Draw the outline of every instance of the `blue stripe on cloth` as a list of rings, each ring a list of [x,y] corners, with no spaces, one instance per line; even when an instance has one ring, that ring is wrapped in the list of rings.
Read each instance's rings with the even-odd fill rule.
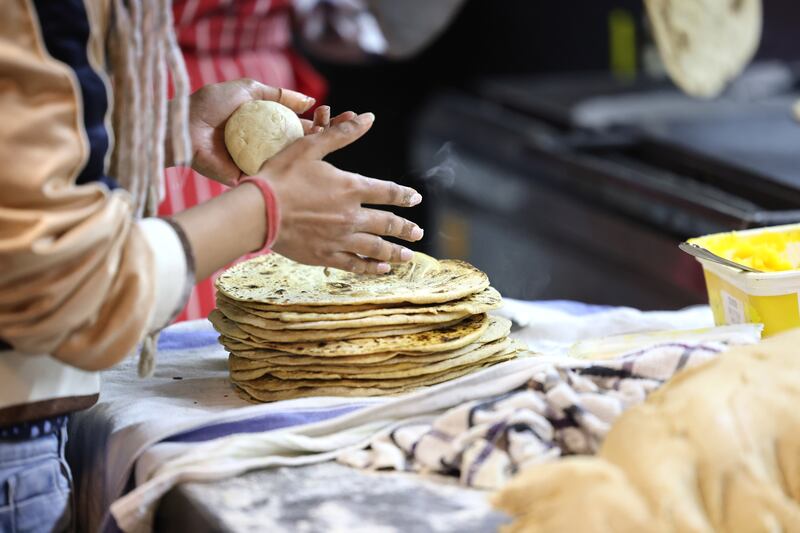
[[[104,174],[105,157],[109,147],[109,136],[105,126],[105,115],[108,108],[108,97],[106,85],[89,62],[87,49],[90,33],[89,21],[83,0],[33,0],[41,28],[42,36],[48,51],[52,57],[64,63],[72,69],[79,83],[82,101],[84,127],[89,141],[89,157],[77,180],[79,184],[101,180]]]
[[[587,304],[575,301],[567,300],[537,300],[530,303],[540,306],[561,311],[576,316],[581,316],[590,315],[618,308],[614,306]]]
[[[158,350],[175,350],[199,348],[211,346],[218,344],[218,334],[215,330],[211,329],[209,323],[209,328],[202,330],[195,329],[189,330],[184,330],[167,328],[160,334],[158,345]]]
[[[354,404],[323,410],[302,410],[272,413],[248,419],[209,425],[172,436],[161,442],[177,442],[188,443],[201,442],[240,433],[254,433],[273,430],[326,420],[352,412],[366,406],[362,404]]]

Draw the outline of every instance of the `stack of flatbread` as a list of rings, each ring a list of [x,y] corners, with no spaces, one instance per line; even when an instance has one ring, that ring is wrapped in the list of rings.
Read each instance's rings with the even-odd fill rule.
[[[209,317],[220,335],[220,341],[228,351],[231,378],[241,395],[258,402],[312,396],[369,396],[397,394],[418,387],[440,383],[515,357],[525,346],[508,338],[510,321],[486,313],[501,306],[501,298],[484,273],[464,262],[448,260],[439,261],[420,253],[409,263],[395,266],[390,274],[378,276],[364,275],[298,264],[275,253],[241,263],[224,272],[217,280],[217,307]]]

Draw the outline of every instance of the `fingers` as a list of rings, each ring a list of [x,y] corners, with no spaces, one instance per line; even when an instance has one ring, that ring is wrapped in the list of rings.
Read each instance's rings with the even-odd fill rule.
[[[355,224],[355,231],[370,234],[377,236],[385,236],[398,238],[406,241],[413,242],[421,240],[424,235],[424,231],[416,224],[408,220],[389,212],[373,209],[368,209],[364,208],[361,212]]]
[[[308,135],[320,132],[321,131],[318,127],[314,125],[313,121],[306,119],[300,119],[303,128],[304,134]]]
[[[414,256],[413,251],[403,246],[391,243],[377,236],[364,233],[360,233],[352,236],[346,246],[347,250],[363,257],[384,262],[397,263],[410,261]]]
[[[343,252],[338,252],[331,256],[329,266],[354,273],[363,274],[386,274],[391,270],[391,266],[386,262],[363,258],[351,253]]]
[[[301,119],[305,135],[320,133],[326,127],[334,126],[343,122],[354,119],[357,115],[357,114],[351,111],[347,111],[329,120],[326,125],[317,124],[316,111],[315,112],[315,120]],[[328,111],[328,117],[329,115],[329,109]]]
[[[351,120],[357,117],[357,114],[351,111],[347,111],[337,116],[330,120],[330,126],[334,126],[343,122]]]
[[[415,190],[411,188],[399,185],[393,182],[371,178],[350,173],[346,173],[358,181],[358,187],[362,204],[383,205],[389,205],[403,207],[412,207],[421,203],[422,199],[421,195]]]
[[[261,83],[251,79],[244,79],[239,81],[251,95],[255,99],[275,101],[284,105],[299,114],[303,113],[312,107],[315,103],[315,99],[298,92],[287,89],[272,87]]]
[[[373,123],[375,116],[371,113],[365,113],[349,120],[344,120],[326,129],[321,134],[308,136],[290,146],[291,152],[286,157],[291,158],[300,157],[298,150],[303,151],[306,158],[322,159],[328,154],[355,142],[369,130]]]
[[[314,126],[325,128],[329,127],[330,123],[330,107],[326,105],[322,105],[317,108],[314,113],[314,117],[313,122]]]

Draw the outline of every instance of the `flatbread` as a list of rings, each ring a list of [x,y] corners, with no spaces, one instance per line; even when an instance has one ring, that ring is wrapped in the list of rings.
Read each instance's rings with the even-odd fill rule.
[[[236,300],[229,298],[224,294],[218,290],[216,293],[216,299],[226,299],[229,301],[234,302],[249,309],[253,309],[267,312],[288,313],[297,313],[301,315],[308,313],[317,313],[322,317],[332,314],[382,310],[384,309],[389,310],[415,304],[400,303],[377,305],[366,304],[352,305],[315,306],[303,305],[274,305],[266,303],[253,301]]]
[[[340,378],[357,379],[389,379],[437,373],[451,368],[472,365],[508,350],[511,345],[516,352],[520,347],[508,338],[493,343],[482,345],[467,353],[427,364],[407,359],[403,362],[390,361],[379,365],[346,365],[342,366],[326,365],[284,367],[279,365],[271,365],[240,358],[234,355],[230,355],[229,362],[231,378],[236,381],[252,380],[267,375],[281,379],[336,379]],[[260,367],[252,363],[261,363]]]
[[[470,317],[456,324],[444,328],[418,333],[386,337],[332,340],[320,342],[270,342],[254,340],[250,337],[240,338],[217,329],[227,336],[232,336],[244,343],[256,348],[263,348],[301,355],[312,355],[320,357],[333,357],[383,353],[388,352],[428,353],[452,350],[463,347],[476,341],[488,327],[490,321],[485,314]]]
[[[219,332],[238,339],[243,342],[252,342],[259,345],[267,343],[289,343],[338,340],[343,339],[361,339],[397,336],[431,331],[441,327],[445,327],[457,324],[459,319],[441,324],[429,324],[386,327],[358,328],[335,330],[289,330],[285,331],[273,330],[266,330],[247,324],[233,322],[216,309],[209,314],[209,319]]]
[[[502,307],[502,298],[498,291],[490,286],[482,291],[468,296],[459,300],[438,304],[421,305],[405,304],[392,304],[380,306],[367,305],[353,306],[276,306],[254,302],[245,302],[233,300],[220,293],[216,294],[218,303],[225,302],[235,305],[241,309],[260,317],[281,322],[309,322],[335,320],[348,320],[385,315],[399,315],[456,313],[464,315],[484,313]]]
[[[407,392],[414,388],[379,389],[377,388],[363,388],[357,389],[342,387],[336,387],[316,388],[308,387],[285,391],[258,391],[249,389],[245,386],[241,386],[234,384],[234,391],[244,400],[256,404],[267,402],[280,401],[300,398],[319,397],[360,397],[393,396]]]
[[[461,355],[478,347],[507,337],[510,332],[511,322],[503,317],[489,316],[489,326],[480,337],[473,343],[457,349],[453,350],[428,354],[416,352],[391,352],[350,356],[340,356],[335,358],[335,362],[330,361],[331,357],[322,357],[291,354],[278,350],[260,349],[221,334],[219,339],[223,346],[230,352],[242,358],[259,361],[266,360],[275,364],[286,365],[343,364],[364,364],[377,363],[400,357],[406,357],[422,362],[432,362]]]
[[[208,319],[216,331],[226,338],[235,339],[239,342],[243,342],[250,339],[250,336],[240,328],[232,321],[223,315],[218,309],[214,309],[209,314]]]
[[[322,380],[298,380],[289,382],[289,387],[284,386],[282,380],[268,380],[264,379],[255,381],[235,384],[252,398],[261,401],[275,401],[294,398],[324,396],[372,396],[400,394],[424,386],[433,385],[454,379],[507,360],[512,359],[516,356],[515,352],[499,356],[497,360],[489,361],[479,366],[453,369],[447,372],[407,380],[387,381],[382,383],[365,380],[361,381],[349,382],[342,380],[336,380],[326,383]],[[260,383],[252,386],[251,383]]]
[[[231,379],[238,382],[252,380],[265,376],[286,380],[320,379],[331,380],[341,379],[368,380],[390,380],[439,373],[454,368],[479,365],[494,358],[512,351],[516,353],[523,348],[517,341],[506,339],[480,347],[463,355],[426,364],[420,362],[408,361],[396,363],[392,361],[379,365],[358,366],[354,365],[349,366],[289,367],[273,367],[231,370]]]
[[[430,324],[439,324],[456,321],[466,317],[469,313],[450,313],[446,312],[435,314],[397,314],[370,316],[353,319],[337,319],[332,315],[328,315],[330,319],[326,320],[295,322],[284,322],[263,317],[256,311],[250,311],[224,300],[218,300],[217,305],[218,309],[228,318],[238,324],[248,324],[262,329],[275,330],[325,330],[398,326]]]
[[[291,354],[275,350],[259,349],[221,336],[220,341],[229,353],[234,354],[241,358],[257,362],[272,361],[276,364],[287,365],[297,365],[301,366],[317,364],[334,358],[328,357],[320,357]],[[335,360],[345,364],[352,363],[363,364],[372,364],[386,361],[398,356],[396,353],[381,353],[377,354],[335,357]]]
[[[237,264],[224,272],[216,281],[217,290],[232,300],[268,303],[273,305],[312,306],[368,305],[399,303],[429,304],[453,301],[484,290],[490,285],[484,273],[465,262],[454,260],[438,260],[417,252],[411,262],[394,266],[391,273],[384,275],[355,274],[338,270],[300,264],[277,254],[273,253]]]
[[[317,330],[270,330],[262,329],[252,325],[242,323],[237,325],[253,338],[266,342],[305,342],[356,339],[378,338],[405,335],[433,331],[439,328],[447,327],[458,323],[464,319],[458,319],[439,324],[399,325],[390,327],[382,326],[363,328]]]
[[[760,0],[645,0],[655,39],[667,70],[671,77],[682,90],[693,96],[709,98],[716,96],[741,72],[754,56],[760,42],[762,27],[762,5]]]
[[[477,365],[464,365],[428,375],[386,378],[359,379],[352,377],[284,379],[268,376],[246,381],[235,381],[236,385],[244,386],[257,390],[268,390],[272,391],[287,390],[303,387],[325,386],[350,387],[361,387],[388,388],[424,385],[427,380],[434,377],[446,375],[451,372],[459,370],[478,368],[486,364],[515,357],[516,351],[510,351],[495,355]]]

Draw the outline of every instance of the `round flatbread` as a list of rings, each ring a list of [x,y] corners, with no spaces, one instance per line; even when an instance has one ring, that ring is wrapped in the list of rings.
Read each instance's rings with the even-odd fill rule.
[[[224,302],[234,305],[247,312],[263,318],[284,322],[305,322],[351,320],[386,315],[446,314],[471,315],[485,313],[500,308],[502,304],[502,298],[498,291],[490,286],[482,291],[459,300],[438,304],[421,305],[401,304],[393,304],[382,306],[322,306],[314,307],[280,306],[251,302],[243,302],[230,299],[221,293],[217,294],[218,305]]]
[[[416,386],[425,385],[429,379],[446,375],[452,372],[463,370],[468,371],[479,368],[495,361],[493,357],[479,365],[465,365],[461,367],[449,369],[438,373],[422,376],[398,377],[390,378],[355,379],[351,377],[344,378],[340,377],[331,379],[320,378],[316,379],[303,378],[295,379],[285,379],[268,376],[246,381],[234,381],[238,385],[243,385],[253,389],[274,391],[279,390],[288,390],[301,387],[311,387],[315,386],[324,387],[328,386],[347,387],[359,387],[394,388],[400,386]],[[502,358],[513,357],[514,354],[502,354],[494,357]]]
[[[233,354],[229,357],[230,377],[237,382],[256,379],[267,375],[281,379],[389,379],[434,374],[453,368],[478,364],[508,350],[515,343],[508,338],[494,343],[483,345],[471,351],[461,355],[426,364],[413,360],[402,362],[390,361],[382,364],[365,366],[357,365],[335,366],[331,365],[299,366],[284,367],[277,365],[265,365],[260,361],[261,366],[255,366],[253,361],[239,358]],[[516,345],[513,351],[518,351]]]
[[[368,316],[361,318],[339,320],[334,316],[328,315],[329,320],[294,322],[286,322],[265,318],[256,311],[249,311],[226,300],[219,299],[217,303],[218,309],[229,319],[239,324],[248,324],[262,329],[275,330],[337,330],[357,328],[366,328],[403,326],[451,323],[467,317],[469,313],[454,313],[444,312],[436,314],[397,314]]]
[[[458,319],[439,324],[429,324],[394,326],[389,327],[381,326],[366,328],[316,330],[267,330],[243,322],[237,325],[252,338],[267,342],[298,342],[327,341],[345,339],[363,339],[398,336],[431,331],[456,324],[463,319]]]
[[[311,355],[321,357],[330,357],[347,356],[393,352],[430,353],[452,350],[463,347],[476,341],[488,327],[489,321],[487,315],[477,315],[447,327],[418,333],[385,337],[349,339],[315,342],[268,342],[255,340],[245,334],[244,338],[230,335],[218,328],[219,332],[256,348],[263,348],[301,355]],[[216,320],[213,324],[218,327]]]
[[[326,382],[322,380],[299,380],[287,381],[262,378],[252,382],[234,383],[238,387],[251,397],[259,401],[275,401],[296,398],[322,396],[379,396],[400,394],[424,386],[433,385],[454,379],[507,360],[513,359],[517,354],[504,355],[505,359],[488,362],[480,366],[454,369],[443,373],[405,380],[385,381],[379,381],[335,380]]]
[[[240,357],[256,361],[267,361],[282,365],[348,364],[362,364],[377,363],[396,358],[406,358],[424,363],[437,361],[461,355],[482,345],[494,342],[506,338],[510,332],[511,322],[503,317],[489,316],[489,326],[475,342],[453,350],[428,354],[417,352],[390,352],[350,356],[340,356],[335,358],[335,362],[329,357],[321,357],[292,354],[281,351],[253,347],[234,338],[221,335],[219,340],[228,351]]]
[[[211,312],[208,318],[219,332],[239,339],[243,342],[266,343],[287,343],[319,341],[323,342],[341,339],[362,339],[394,336],[425,332],[456,324],[461,320],[456,320],[441,324],[430,324],[384,327],[360,328],[333,330],[267,330],[245,323],[235,323],[216,309]]]
[[[438,260],[417,252],[411,262],[393,266],[393,271],[385,275],[356,274],[322,267],[302,265],[277,254],[273,253],[237,264],[224,272],[216,281],[218,291],[233,300],[248,302],[260,302],[274,305],[313,306],[371,305],[396,303],[431,304],[457,300],[482,291],[490,285],[484,273],[465,262],[453,260]]]
[[[716,96],[743,70],[753,57],[759,45],[762,28],[762,5],[760,0],[645,0],[655,39],[668,73],[678,86],[690,95],[708,98]]]

